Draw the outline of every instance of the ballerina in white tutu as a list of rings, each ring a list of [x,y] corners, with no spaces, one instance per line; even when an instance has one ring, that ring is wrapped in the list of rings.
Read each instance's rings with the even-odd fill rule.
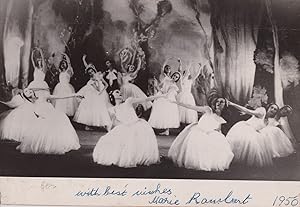
[[[275,104],[271,104],[267,107],[267,111],[264,107],[260,107],[255,110],[251,110],[228,101],[229,105],[234,107],[247,114],[252,115],[252,117],[246,121],[241,121],[235,124],[228,132],[226,137],[231,147],[234,154],[234,162],[245,164],[250,166],[261,167],[272,165],[272,153],[265,140],[266,140],[265,134],[259,131],[265,127],[267,123],[268,118],[274,117],[278,110],[278,106]]]
[[[293,147],[292,143],[289,138],[280,127],[281,123],[280,124],[280,119],[283,117],[287,117],[288,115],[292,113],[292,109],[290,106],[286,105],[287,106],[284,106],[279,110],[274,118],[269,118],[268,121],[268,125],[264,128],[259,131],[264,134],[266,139],[266,144],[270,149],[272,153],[273,158],[284,157],[288,156],[294,152],[295,151]]]
[[[90,126],[99,127],[104,127],[108,132],[112,126],[112,122],[109,114],[108,109],[111,105],[108,94],[105,89],[109,86],[103,78],[103,74],[100,71],[98,72],[93,64],[87,64],[85,60],[86,55],[83,58],[86,67],[86,71],[91,77],[87,84],[77,92],[85,97],[80,103],[78,108],[74,116],[73,120],[78,123],[86,125],[85,130],[91,130]]]
[[[115,97],[116,106],[110,109],[111,113],[114,117],[116,125],[110,132],[100,138],[93,151],[93,161],[102,165],[115,165],[126,168],[135,167],[138,165],[151,165],[159,162],[159,154],[157,141],[153,130],[146,120],[138,118],[135,112],[133,105],[157,99],[163,97],[164,95],[148,97],[149,98],[128,98],[125,102],[119,90],[113,92],[114,99]]]
[[[156,100],[153,102],[152,109],[150,117],[148,121],[153,128],[160,129],[166,129],[165,131],[160,134],[168,136],[169,134],[169,128],[177,128],[180,126],[179,113],[178,105],[170,101],[176,101],[176,96],[179,89],[178,88],[176,84],[181,77],[180,73],[175,71],[170,79],[166,72],[165,75],[160,87],[160,92],[158,92],[158,96],[160,94],[168,94],[167,97],[160,98]]]
[[[141,67],[141,60],[140,58],[136,58],[138,59],[137,67],[136,69],[134,65],[129,65],[128,69],[128,73],[126,70],[121,64],[123,73],[120,73],[119,83],[121,92],[123,97],[125,100],[130,97],[137,98],[147,98],[146,94],[137,86],[135,84],[131,83],[136,78],[139,71]],[[145,111],[151,108],[152,104],[150,101],[148,102],[146,102],[142,103],[143,108]],[[135,109],[138,106],[134,106]]]
[[[42,96],[46,96],[50,95],[50,92],[49,87],[47,83],[44,79],[45,79],[46,67],[46,63],[44,58],[43,51],[39,48],[35,48],[32,53],[31,56],[31,60],[34,67],[34,75],[33,73],[34,80],[28,84],[27,88],[32,89],[38,88],[39,89],[45,89],[43,90],[39,90],[35,92],[37,97]],[[34,52],[37,51],[40,55],[40,57],[36,58],[36,64],[34,58]]]
[[[17,148],[21,153],[44,154],[63,154],[68,152],[72,150],[76,150],[80,148],[79,139],[76,132],[71,123],[68,117],[62,111],[56,110],[50,102],[53,99],[59,99],[72,98],[77,97],[82,98],[82,96],[78,94],[71,94],[67,96],[56,96],[52,95],[40,97],[35,98],[33,94],[30,98],[33,102],[34,107],[30,112],[34,115],[34,119],[31,118],[31,122],[27,125],[30,125],[24,134],[20,144]]]
[[[11,109],[1,113],[0,118],[0,138],[2,139],[13,140],[19,142],[22,140],[24,135],[29,128],[32,122],[35,118],[33,111],[33,106],[34,108],[33,102],[30,97],[36,96],[32,89],[24,89],[22,93],[14,96],[11,101],[7,102],[0,102],[10,107]]]
[[[180,86],[180,91],[177,97],[178,102],[194,106],[196,106],[195,100],[193,95],[191,91],[192,87],[193,84],[199,75],[201,71],[201,64],[199,64],[199,69],[197,73],[194,77],[191,76],[190,71],[190,67],[189,67],[184,71],[182,70],[182,66],[181,61],[179,58],[180,70],[179,72],[182,74],[182,78],[179,80]],[[198,115],[197,111],[187,108],[180,106],[179,105],[179,110],[180,122],[183,123],[188,124],[193,123],[198,121]]]
[[[209,171],[223,171],[229,168],[231,162],[234,156],[229,144],[224,136],[221,132],[221,124],[226,123],[226,121],[220,116],[225,106],[225,99],[220,97],[214,100],[212,104],[212,109],[208,106],[195,106],[177,102],[180,106],[185,107],[198,112],[203,113],[198,123],[193,123],[187,126],[176,138],[169,149],[168,156],[175,163],[180,167],[184,167],[190,169]]]
[[[64,52],[63,54],[63,58],[60,63],[59,66],[59,72],[60,70],[59,78],[59,82],[55,87],[53,93],[53,95],[62,96],[64,96],[75,93],[73,86],[69,83],[71,78],[73,75],[73,69],[69,58]],[[71,117],[74,116],[78,106],[78,102],[76,98],[70,98],[68,99],[58,99],[53,101],[53,104],[56,109],[61,111],[65,113],[66,115]]]

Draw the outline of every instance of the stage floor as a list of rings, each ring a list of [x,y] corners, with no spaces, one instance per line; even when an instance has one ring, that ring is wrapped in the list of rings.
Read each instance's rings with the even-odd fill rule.
[[[105,133],[94,131],[87,131],[77,130],[78,134],[80,138],[81,148],[77,151],[70,152],[65,155],[42,155],[22,154],[15,149],[18,143],[7,141],[0,141],[0,176],[10,176],[65,177],[76,177],[127,178],[184,179],[207,179],[230,180],[293,180],[300,181],[300,157],[299,146],[296,154],[294,154],[289,157],[275,160],[274,166],[266,168],[251,168],[240,165],[232,164],[229,170],[222,172],[210,172],[191,170],[177,167],[169,160],[166,157],[169,148],[176,136],[157,136],[160,154],[162,158],[161,163],[150,166],[140,166],[136,168],[131,168],[127,169],[114,166],[104,166],[98,165],[93,162],[92,155],[93,149],[99,138]]]

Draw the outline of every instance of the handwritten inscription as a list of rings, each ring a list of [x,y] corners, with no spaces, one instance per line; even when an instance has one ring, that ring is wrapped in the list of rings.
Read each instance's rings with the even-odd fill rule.
[[[275,200],[274,198],[273,206],[290,206],[292,207],[299,206],[299,195],[293,196],[286,196],[280,195],[282,196],[276,196]]]
[[[249,203],[253,198],[251,194],[247,194],[243,196],[239,197],[235,195],[233,191],[230,191],[222,196],[217,197],[213,198],[206,196],[199,192],[192,193],[189,198],[185,200],[178,198],[173,189],[162,185],[158,183],[157,185],[153,186],[146,186],[142,188],[131,191],[128,190],[128,183],[123,187],[119,188],[115,188],[109,185],[104,187],[96,187],[90,188],[86,190],[81,190],[75,193],[76,197],[121,197],[127,198],[129,197],[139,199],[145,199],[149,204],[154,205],[167,205],[171,206],[186,205],[207,205],[205,204],[216,205],[221,204],[230,205],[234,204],[239,205],[244,205]]]
[[[242,198],[235,197],[233,191],[230,191],[225,197],[209,198],[205,196],[202,196],[201,193],[198,192],[193,194],[193,196],[185,203],[188,204],[196,205],[201,204],[222,204],[220,203],[229,204],[237,204],[244,205],[248,203],[252,198],[251,194],[249,194]]]

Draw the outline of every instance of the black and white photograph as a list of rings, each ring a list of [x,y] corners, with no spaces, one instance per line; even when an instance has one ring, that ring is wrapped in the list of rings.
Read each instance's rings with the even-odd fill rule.
[[[275,181],[300,181],[300,32],[300,0],[294,0],[0,0],[0,176],[11,177],[94,178],[161,179]]]

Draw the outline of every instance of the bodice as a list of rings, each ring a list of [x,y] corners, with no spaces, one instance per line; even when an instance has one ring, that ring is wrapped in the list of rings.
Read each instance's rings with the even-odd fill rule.
[[[59,76],[59,82],[62,83],[69,83],[70,81],[71,76],[70,75],[67,71],[64,71],[60,73]]]
[[[220,130],[222,124],[226,123],[226,121],[221,117],[211,111],[208,113],[204,113],[201,117],[198,122],[198,126],[201,130],[206,131]]]
[[[122,76],[122,80],[123,84],[129,83],[132,79],[129,74],[125,74]]]
[[[263,114],[263,117],[259,118],[253,115],[251,118],[246,121],[247,124],[251,126],[256,130],[259,130],[265,127],[266,125],[264,121],[266,113],[266,112],[265,108],[261,107],[260,107],[255,110],[255,111]]]
[[[280,120],[277,120],[273,118],[269,118],[268,121],[268,126],[272,126],[276,127],[280,125]]]
[[[133,98],[128,98],[125,102],[112,108],[111,109],[115,115],[116,116],[116,120],[122,123],[123,124],[127,124],[135,122],[140,119],[137,116],[135,111],[130,101]]]
[[[182,90],[182,91],[187,92],[191,92],[193,81],[189,79],[186,78],[182,80],[182,86],[181,84]]]
[[[45,73],[40,69],[35,69],[34,72],[34,80],[37,81],[44,81],[45,77]]]

